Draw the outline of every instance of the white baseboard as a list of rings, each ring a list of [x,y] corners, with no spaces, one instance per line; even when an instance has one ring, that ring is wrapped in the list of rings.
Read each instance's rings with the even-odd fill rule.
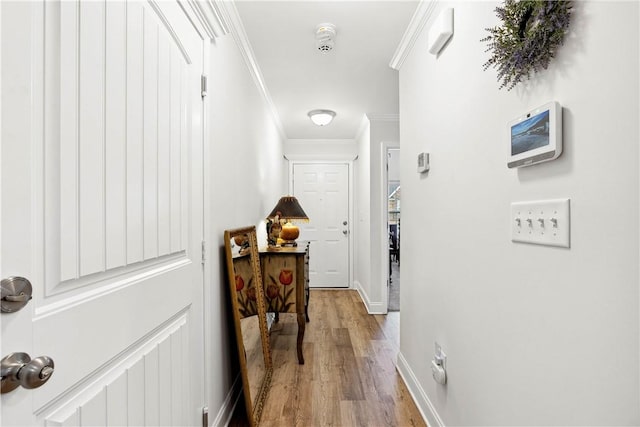
[[[242,384],[241,375],[238,374],[221,407],[216,417],[211,425],[217,427],[228,426],[229,422],[230,422],[237,403],[242,394]]]
[[[387,314],[387,307],[384,307],[381,302],[371,302],[366,292],[358,281],[354,281],[354,286],[364,303],[367,310],[368,314]]]
[[[401,352],[398,352],[396,368],[402,378],[427,425],[431,427],[444,427],[445,425],[422,387]]]

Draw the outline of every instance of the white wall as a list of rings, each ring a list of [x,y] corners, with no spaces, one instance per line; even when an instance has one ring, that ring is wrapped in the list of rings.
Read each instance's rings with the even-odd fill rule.
[[[387,208],[387,192],[386,183],[383,183],[382,169],[386,153],[383,149],[383,142],[394,143],[399,142],[399,123],[397,119],[392,120],[371,118],[370,123],[370,175],[369,179],[370,187],[370,243],[371,247],[370,260],[370,288],[365,290],[371,303],[371,312],[382,313],[387,311],[386,296],[382,295],[386,288],[387,278],[383,272],[383,262],[388,263],[388,259],[382,260],[382,247],[388,247],[388,237],[386,221],[383,217],[383,213]]]
[[[211,229],[209,238],[211,275],[210,294],[211,320],[209,336],[211,359],[206,362],[210,369],[209,396],[210,421],[214,420],[230,390],[233,381],[238,374],[238,363],[230,359],[236,350],[233,326],[229,305],[225,267],[223,232],[227,229],[251,225],[259,226],[259,244],[267,243],[260,237],[265,235],[262,221],[271,210],[281,195],[286,193],[287,168],[283,155],[283,140],[277,130],[270,111],[256,87],[243,58],[231,34],[217,39],[210,47],[210,69],[208,89],[209,114],[210,194]]]
[[[400,179],[400,149],[390,149],[388,152],[388,181],[399,181]]]
[[[345,139],[289,139],[285,141],[284,152],[287,159],[292,160],[302,160],[325,161],[345,160],[352,161],[357,157],[357,145],[355,140]]]
[[[455,7],[455,36],[438,58],[427,53],[428,22],[400,71],[401,163],[403,218],[400,366],[432,424],[467,425],[640,425],[639,364],[639,128],[639,2],[575,2],[571,34],[548,70],[512,91],[498,90],[495,70],[481,70],[489,55],[479,40],[487,34],[484,29],[498,24],[493,2],[441,2],[432,17],[444,6]],[[515,170],[506,169],[507,122],[522,112],[553,99],[564,105],[564,154],[556,161]],[[571,249],[566,249],[511,243],[510,238],[510,202],[571,197]],[[434,383],[429,366],[436,340],[448,355],[448,386]],[[431,171],[424,176],[415,172],[415,155],[425,150],[431,153]]]
[[[355,246],[354,251],[354,285],[361,295],[368,308],[370,303],[367,292],[370,288],[371,265],[370,260],[371,255],[370,238],[370,160],[370,121],[364,116],[361,131],[357,138],[358,158],[355,164],[354,177],[354,196],[355,228],[352,232]]]
[[[388,238],[386,230],[386,224],[383,220],[383,203],[386,207],[386,186],[383,182],[382,172],[383,156],[383,142],[396,143],[399,139],[399,126],[397,118],[393,119],[384,118],[380,119],[371,116],[365,118],[363,129],[357,139],[358,153],[356,187],[357,238],[355,250],[356,256],[356,263],[354,281],[370,313],[386,313],[386,298],[383,294],[386,284],[386,278],[383,273],[381,254],[383,245],[388,245]]]

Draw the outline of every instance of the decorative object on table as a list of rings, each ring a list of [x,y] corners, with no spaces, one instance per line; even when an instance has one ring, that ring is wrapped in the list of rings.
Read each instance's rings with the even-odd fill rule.
[[[299,228],[290,222],[293,221],[309,221],[308,217],[294,196],[282,196],[279,200],[277,204],[267,218],[267,223],[268,245],[270,248],[282,246],[297,246],[296,240],[299,236]],[[274,237],[277,230],[279,234],[277,239],[276,237],[274,245]],[[280,231],[277,227],[281,227]]]
[[[259,422],[262,410],[270,385],[273,370],[270,349],[269,338],[266,319],[266,308],[256,233],[256,229],[252,226],[233,230],[226,230],[224,234],[228,279],[234,323],[236,334],[237,348],[247,415],[251,427],[256,427]],[[241,251],[234,251],[239,247]]]
[[[267,242],[269,247],[274,247],[279,246],[280,233],[282,229],[279,216],[276,215],[274,218],[267,218],[266,220]]]
[[[480,40],[488,43],[487,52],[492,51],[492,57],[482,65],[485,71],[490,67],[498,69],[497,80],[501,82],[500,89],[504,87],[510,90],[519,83],[529,78],[531,74],[547,68],[559,47],[563,44],[565,37],[569,30],[570,19],[572,11],[572,1],[564,0],[549,1],[545,0],[504,0],[504,7],[497,7],[495,11],[498,17],[503,21],[502,25],[485,29],[491,34]]]

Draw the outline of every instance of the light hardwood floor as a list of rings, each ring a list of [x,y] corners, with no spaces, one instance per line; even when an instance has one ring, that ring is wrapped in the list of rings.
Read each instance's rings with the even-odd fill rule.
[[[279,323],[272,328],[271,337],[272,354],[274,369],[271,388],[267,397],[260,423],[261,427],[286,426],[425,426],[424,421],[394,366],[399,338],[399,313],[369,316],[357,292],[350,290],[311,290],[309,313],[310,321],[307,325],[303,346],[305,365],[298,365],[296,357],[296,342],[297,324],[294,315],[281,315]],[[234,413],[230,426],[243,426],[247,423],[241,397]]]

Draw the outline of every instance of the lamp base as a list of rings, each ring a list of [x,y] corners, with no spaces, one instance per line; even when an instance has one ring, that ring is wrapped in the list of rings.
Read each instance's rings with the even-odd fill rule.
[[[278,239],[278,243],[275,245],[268,245],[266,248],[267,251],[277,252],[278,251],[285,251],[293,249],[291,248],[296,248],[298,245],[296,241],[294,240],[288,240]]]
[[[280,244],[281,247],[296,247],[298,246],[296,241],[294,240],[282,240],[282,241]]]
[[[300,232],[298,226],[295,225],[288,221],[284,225],[283,223],[279,236],[281,240],[288,241],[295,241],[299,236]]]

